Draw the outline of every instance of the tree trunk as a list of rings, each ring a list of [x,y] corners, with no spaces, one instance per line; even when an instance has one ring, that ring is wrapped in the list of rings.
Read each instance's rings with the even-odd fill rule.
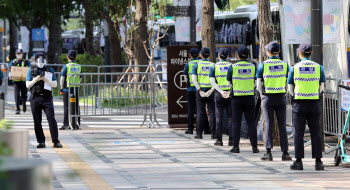
[[[92,12],[90,8],[91,4],[87,1],[89,0],[85,0],[82,2],[85,12],[84,16],[85,16],[84,22],[86,31],[85,32],[85,43],[86,47],[85,48],[86,52],[85,53],[92,55],[96,55],[95,48],[94,50],[93,27]]]
[[[10,34],[9,39],[10,37],[9,42],[10,46],[9,59],[12,60],[16,58],[15,53],[15,51],[18,47],[18,42],[16,42],[17,34],[17,29],[16,25],[12,22],[10,22],[9,25],[10,26],[9,31]]]
[[[109,36],[110,54],[110,59],[111,65],[122,65],[122,61],[121,48],[120,40],[118,36],[118,34],[116,30],[119,30],[119,26],[116,24],[115,26],[117,27],[114,27],[114,22],[113,24],[112,20],[108,19],[107,23],[108,25]],[[112,73],[118,72],[122,72],[123,70],[123,68],[119,67],[112,67],[111,70]],[[116,81],[118,79],[114,75],[112,81]]]
[[[216,61],[216,55],[215,38],[214,19],[214,0],[203,0],[202,5],[202,46],[210,48],[211,52],[210,61],[215,63]]]
[[[59,4],[59,0],[54,0],[56,1],[52,4],[55,4],[55,8],[52,13],[56,15],[50,19],[49,30],[49,44],[47,56],[48,62],[50,64],[58,64],[60,63],[59,56],[60,56],[62,52],[62,48],[61,31],[62,33],[61,25],[61,21],[60,17],[61,13],[61,9]]]
[[[266,52],[265,47],[269,42],[273,41],[273,34],[271,18],[270,4],[270,0],[257,0],[258,11],[259,29],[259,40],[260,46],[259,57],[259,61],[261,62],[268,59]],[[274,120],[273,141],[273,145],[278,146],[280,145],[280,139],[279,132],[277,124],[276,115],[274,115]],[[265,123],[263,118],[263,126],[265,132]]]
[[[147,19],[146,21],[147,15],[147,6],[149,6],[149,0],[136,0],[136,9],[135,22],[138,26],[138,28],[135,32],[134,54],[135,60],[135,65],[148,65],[149,63],[148,57],[144,48],[143,44],[145,41],[147,45],[148,43],[148,38]],[[142,72],[146,70],[146,68],[142,68],[136,67],[134,71],[137,72]]]

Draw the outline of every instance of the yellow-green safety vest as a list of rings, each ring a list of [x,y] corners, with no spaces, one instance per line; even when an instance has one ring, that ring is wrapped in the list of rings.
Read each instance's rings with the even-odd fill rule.
[[[245,61],[241,61],[237,63],[232,65],[232,82],[233,96],[243,96],[254,95],[254,82],[256,69],[254,64]]]
[[[192,74],[193,66],[197,64],[199,61],[200,60],[193,60],[188,63],[189,71],[188,69],[189,81],[189,86],[193,87],[194,86],[195,86],[192,80]]]
[[[70,83],[80,84],[80,76],[75,76],[75,77],[73,76],[69,77],[68,75],[79,74],[81,73],[81,66],[78,64],[74,62],[71,62],[66,65],[67,66],[67,78],[66,76],[67,87],[70,87],[71,86]],[[74,85],[75,87],[79,87],[79,85]]]
[[[294,99],[302,100],[303,99],[311,99],[315,100],[319,99],[319,91],[321,72],[321,68],[319,64],[315,62],[309,60],[298,63],[294,67],[294,81],[295,85],[294,94]]]
[[[214,63],[207,61],[199,61],[197,65],[197,80],[199,84],[200,88],[211,88],[212,86],[210,82],[209,76],[210,70],[211,67],[214,66]]]
[[[25,66],[25,59],[20,60],[16,59],[13,60],[14,65],[12,66],[23,67]],[[20,63],[17,62],[20,62],[21,60],[21,65],[20,66],[16,66]],[[19,81],[21,81],[23,80],[13,80],[17,82]],[[22,81],[24,81],[27,79],[23,78],[25,79]]]
[[[263,67],[264,65],[263,71],[264,87],[265,93],[270,94],[282,93],[286,93],[286,83],[288,68],[288,64],[285,62],[281,60],[277,59],[270,59],[268,60],[263,62]]]
[[[231,64],[232,63],[225,61],[221,61],[223,62],[216,63],[215,66],[215,78],[217,83],[221,90],[229,90],[230,88],[230,86],[227,80],[227,76],[229,67]]]

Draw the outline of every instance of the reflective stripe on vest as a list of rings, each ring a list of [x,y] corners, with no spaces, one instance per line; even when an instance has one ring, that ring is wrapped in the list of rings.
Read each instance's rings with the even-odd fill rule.
[[[199,61],[197,65],[197,80],[199,84],[200,88],[211,88],[212,86],[210,82],[209,76],[210,70],[211,67],[214,66],[214,63],[207,61]]]
[[[294,92],[295,96],[294,99],[319,99],[319,89],[321,72],[320,71],[320,65],[312,61],[308,60],[309,61],[304,61],[299,63],[294,66],[294,79],[295,87]]]
[[[287,63],[278,59],[270,59],[264,62],[263,63],[263,67],[264,65],[263,71],[264,87],[265,93],[269,94],[282,93],[286,93],[286,84],[288,65]]]
[[[192,76],[193,66],[197,64],[199,61],[200,60],[194,60],[188,63],[189,70],[188,71],[189,79],[189,83],[190,85],[188,86],[195,86],[192,80]]]
[[[228,84],[227,77],[228,69],[231,64],[232,63],[224,61],[215,64],[215,78],[218,85],[221,90],[228,90],[230,89],[230,85]]]
[[[22,60],[14,59],[14,62],[17,63],[13,65],[15,66],[20,67],[24,67],[25,63],[25,61],[23,58]],[[17,82],[22,81],[26,81],[26,78],[23,79],[25,80],[13,80]],[[22,64],[19,66],[16,65],[18,65],[18,61],[22,61]]]
[[[73,83],[76,84],[80,84],[80,76],[71,76],[69,77],[68,75],[80,74],[81,72],[81,66],[79,64],[72,62],[74,63],[69,63],[65,66],[67,66],[67,75],[66,79],[67,83],[67,87],[68,87],[72,86],[69,84]],[[79,85],[74,85],[75,87],[79,87]],[[68,81],[69,80],[71,81]]]
[[[254,78],[256,70],[255,65],[251,63],[244,61],[240,62],[232,65],[232,81],[233,95],[236,96],[241,96],[254,95]]]

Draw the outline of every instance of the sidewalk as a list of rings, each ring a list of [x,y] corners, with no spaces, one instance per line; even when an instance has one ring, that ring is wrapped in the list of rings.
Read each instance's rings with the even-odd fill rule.
[[[335,168],[333,164],[334,151],[330,154],[324,154],[325,171],[314,171],[314,161],[311,157],[311,146],[305,148],[304,171],[293,171],[288,168],[293,162],[282,162],[280,148],[276,146],[273,150],[274,162],[266,162],[259,160],[265,151],[260,141],[260,154],[253,154],[248,139],[241,138],[240,154],[228,153],[231,148],[227,146],[228,137],[224,138],[224,147],[213,146],[214,140],[210,139],[210,135],[204,135],[204,139],[199,140],[193,139],[193,135],[185,135],[183,131],[166,128],[144,128],[126,126],[122,127],[109,125],[102,124],[98,127],[88,127],[78,131],[59,131],[61,141],[64,145],[64,149],[53,149],[47,124],[44,126],[46,138],[47,149],[36,149],[37,144],[32,124],[30,111],[17,117],[13,114],[13,110],[7,109],[5,115],[15,121],[15,128],[27,123],[29,131],[30,158],[44,160],[52,163],[54,179],[54,189],[125,189],[129,190],[134,189],[170,189],[174,190],[205,189],[292,189],[350,189],[350,164],[342,164]],[[335,143],[337,139],[333,137],[327,137],[327,142]],[[294,155],[294,146],[289,146],[291,155]],[[108,120],[108,118],[100,118],[99,122]],[[59,112],[62,108],[57,102]]]

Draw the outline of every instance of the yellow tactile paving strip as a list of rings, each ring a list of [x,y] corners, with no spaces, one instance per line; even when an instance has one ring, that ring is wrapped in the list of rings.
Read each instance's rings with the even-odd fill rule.
[[[115,189],[113,188],[94,170],[75,153],[66,145],[61,141],[63,148],[59,149],[54,149],[57,153],[71,168],[82,180],[86,185],[89,189],[94,190],[100,189],[107,190],[111,190]],[[47,142],[51,142],[51,139],[49,130],[44,130],[45,136],[47,140]]]

